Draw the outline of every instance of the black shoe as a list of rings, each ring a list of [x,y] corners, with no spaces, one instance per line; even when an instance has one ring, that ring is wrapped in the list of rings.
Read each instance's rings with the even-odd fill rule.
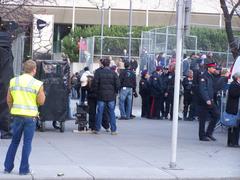
[[[187,117],[188,121],[193,121],[195,119],[192,117],[188,117],[188,119]]]
[[[211,140],[207,137],[203,137],[198,140],[202,141],[209,141]]]
[[[216,141],[217,139],[211,135],[207,135],[208,138],[213,141]]]
[[[118,120],[127,120],[127,118],[125,117],[122,117],[118,118]]]
[[[236,148],[240,148],[240,145],[236,144],[229,144],[226,146]]]
[[[0,138],[3,139],[11,139],[12,138],[12,134],[11,133],[7,133],[3,135],[2,134]]]
[[[130,117],[130,119],[132,119],[136,117],[136,116],[131,114]]]
[[[186,121],[193,121],[192,117],[184,117],[183,120]]]

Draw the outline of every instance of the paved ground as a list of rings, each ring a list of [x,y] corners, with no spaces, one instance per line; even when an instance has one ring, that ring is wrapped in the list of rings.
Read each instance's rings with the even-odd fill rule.
[[[7,180],[14,179],[18,180],[27,179],[41,180],[64,179],[68,180],[87,179],[108,180],[112,179],[117,180],[125,180],[166,179],[196,179],[200,180],[205,179],[226,179],[224,180],[236,179],[240,180],[240,148],[230,148],[226,147],[226,132],[220,128],[216,131],[215,135],[219,141],[215,142],[200,142],[197,137],[198,127],[197,121],[193,122],[179,121],[179,134],[177,158],[177,164],[178,170],[174,170],[168,169],[171,155],[171,121],[165,120],[151,120],[136,118],[137,119],[126,121],[118,121],[118,135],[114,136],[106,132],[102,131],[100,135],[96,135],[85,133],[73,133],[72,131],[77,128],[73,121],[66,122],[66,132],[62,133],[53,129],[49,121],[46,132],[36,132],[33,144],[33,150],[31,156],[31,168],[34,174],[27,176],[18,176],[18,171],[21,149],[18,152],[16,159],[16,166],[12,174],[2,174],[3,163],[10,140],[0,140],[0,180]]]

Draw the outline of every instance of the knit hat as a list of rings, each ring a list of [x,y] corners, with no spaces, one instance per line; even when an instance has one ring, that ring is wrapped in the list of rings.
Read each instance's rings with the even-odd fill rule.
[[[162,70],[162,67],[160,66],[156,66],[156,71],[158,71]]]
[[[142,77],[143,77],[149,72],[147,70],[143,70],[141,73]]]

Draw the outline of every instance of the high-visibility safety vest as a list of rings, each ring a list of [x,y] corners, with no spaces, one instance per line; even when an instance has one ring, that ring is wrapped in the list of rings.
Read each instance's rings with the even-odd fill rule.
[[[35,78],[28,74],[23,74],[23,75],[11,79],[10,82],[10,92],[13,99],[13,104],[10,112],[11,112],[12,115],[16,115],[34,117],[38,116],[39,112],[38,111],[37,101],[36,101],[39,90],[43,83]]]

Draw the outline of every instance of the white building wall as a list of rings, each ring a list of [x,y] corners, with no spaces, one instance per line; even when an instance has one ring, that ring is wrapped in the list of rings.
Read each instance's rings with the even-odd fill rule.
[[[147,6],[147,1],[149,4],[149,10],[164,11],[175,11],[176,7],[176,1],[178,0],[133,0],[133,9],[140,10],[145,10]],[[192,0],[192,12],[195,13],[211,13],[218,14],[222,12],[221,8],[220,7],[220,2],[217,0]],[[105,8],[107,8],[110,6],[114,9],[129,9],[129,0],[105,0]],[[82,7],[95,8],[96,6],[100,7],[101,6],[102,0],[75,0],[76,4],[76,7]],[[58,5],[46,3],[44,5],[49,6],[53,6],[72,7],[73,5],[73,0],[56,0]],[[38,5],[43,5],[43,4],[38,3],[40,4]]]

